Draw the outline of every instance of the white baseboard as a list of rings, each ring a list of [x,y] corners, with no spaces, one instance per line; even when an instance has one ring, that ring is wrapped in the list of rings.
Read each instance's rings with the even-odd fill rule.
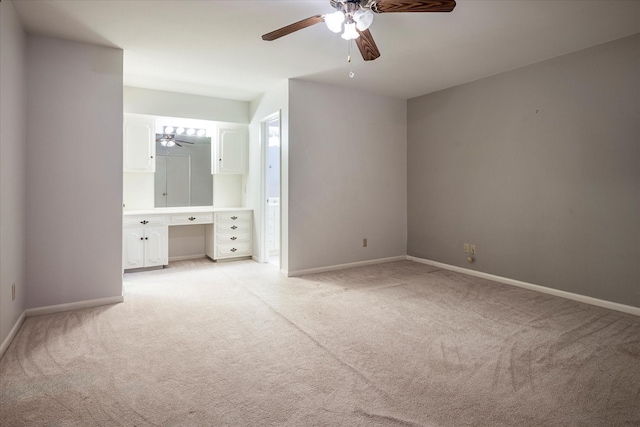
[[[323,267],[300,270],[292,271],[287,271],[287,277],[296,277],[311,274],[333,271],[365,266],[398,261],[405,260],[408,258],[404,255],[398,256],[378,259],[362,261],[350,263],[329,266]]]
[[[207,258],[208,257],[204,254],[199,254],[195,255],[191,255],[177,256],[171,257],[169,258],[169,262],[178,261]]]
[[[26,317],[36,316],[50,314],[72,310],[120,303],[124,301],[124,296],[111,297],[81,301],[70,303],[49,306],[27,309],[25,311]]]
[[[582,295],[538,285],[473,270],[411,256],[407,256],[406,259],[417,262],[481,278],[530,290],[561,297],[588,304],[618,311],[633,315],[640,316],[640,308]]]
[[[23,311],[8,335],[5,339],[0,346],[0,359],[10,345],[15,336],[16,335],[26,316],[25,311]]]

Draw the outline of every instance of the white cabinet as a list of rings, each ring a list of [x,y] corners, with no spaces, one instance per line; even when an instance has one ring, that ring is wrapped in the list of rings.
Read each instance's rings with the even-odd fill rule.
[[[216,149],[212,151],[212,173],[217,174],[246,174],[248,165],[247,140],[247,126],[238,126],[222,125],[218,127],[217,136]]]
[[[155,172],[155,123],[154,119],[144,115],[124,114],[124,128],[123,139],[124,143],[123,156],[123,162],[124,172]]]
[[[127,217],[124,222],[123,233],[123,267],[125,270],[138,268],[160,266],[168,264],[168,230],[163,217]]]
[[[252,255],[252,211],[229,211],[215,213],[214,220],[214,224],[206,226],[207,236],[206,243],[206,255],[215,260],[228,259],[242,257],[247,257]]]

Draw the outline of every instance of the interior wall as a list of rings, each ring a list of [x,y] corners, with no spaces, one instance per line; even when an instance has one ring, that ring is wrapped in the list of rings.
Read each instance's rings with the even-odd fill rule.
[[[405,255],[407,238],[406,143],[406,101],[339,87],[291,79],[289,98],[290,117],[289,128],[289,274],[302,270]],[[368,246],[363,248],[363,238],[368,238]]]
[[[627,305],[640,307],[640,121],[640,34],[408,101],[408,254],[415,256]],[[465,242],[477,245],[476,262],[468,264],[462,247]]]
[[[122,295],[122,206],[123,106],[122,89],[123,51],[117,49],[30,35],[28,39],[27,60],[27,116],[29,120],[27,131],[27,306],[32,308]]]
[[[5,341],[26,307],[26,230],[25,226],[26,206],[25,196],[26,184],[26,37],[19,19],[11,2],[6,0],[0,3],[0,187],[0,348]],[[12,299],[12,286],[15,282],[16,288],[16,299]]]
[[[250,173],[246,182],[247,194],[247,206],[252,208],[254,212],[254,240],[253,249],[254,255],[258,260],[263,260],[263,227],[261,218],[265,210],[262,194],[262,166],[261,123],[269,116],[279,112],[281,117],[281,224],[281,271],[288,271],[288,188],[289,160],[289,82],[283,80],[257,99],[251,102],[250,109],[249,148],[249,163]]]
[[[196,119],[246,124],[249,123],[249,102],[163,91],[130,87],[124,87],[124,112],[150,115]]]

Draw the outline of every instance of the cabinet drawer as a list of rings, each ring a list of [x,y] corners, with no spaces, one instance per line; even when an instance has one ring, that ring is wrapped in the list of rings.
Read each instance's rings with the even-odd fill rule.
[[[216,224],[229,224],[243,222],[249,223],[251,220],[252,213],[249,211],[243,211],[239,212],[220,212],[216,213]]]
[[[238,243],[230,243],[218,244],[216,247],[216,259],[231,258],[235,257],[250,256],[251,254],[251,242],[242,242]]]
[[[161,215],[153,215],[149,216],[123,216],[123,227],[129,227],[152,226],[162,226],[166,224],[166,217]]]
[[[179,214],[170,216],[170,221],[169,225],[175,225],[198,224],[205,224],[213,222],[213,213],[193,213],[191,214]]]
[[[227,244],[247,242],[251,242],[251,233],[244,231],[246,232],[234,233],[216,233],[216,240],[218,244]]]
[[[216,233],[219,235],[232,235],[242,233],[251,233],[251,223],[231,223],[225,222],[223,223],[216,223]]]

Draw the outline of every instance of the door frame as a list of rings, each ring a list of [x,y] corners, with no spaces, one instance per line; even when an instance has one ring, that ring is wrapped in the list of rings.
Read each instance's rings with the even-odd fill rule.
[[[263,118],[260,123],[261,166],[260,167],[261,172],[260,181],[260,215],[261,237],[260,235],[261,256],[260,263],[269,263],[269,255],[267,245],[267,218],[268,214],[267,203],[267,179],[268,173],[266,165],[268,158],[268,143],[269,137],[268,124],[278,118],[280,144],[279,157],[280,155],[279,168],[280,204],[280,214],[278,219],[280,223],[278,236],[280,249],[279,252],[279,264],[278,268],[282,270],[282,117],[281,110],[278,111]]]

